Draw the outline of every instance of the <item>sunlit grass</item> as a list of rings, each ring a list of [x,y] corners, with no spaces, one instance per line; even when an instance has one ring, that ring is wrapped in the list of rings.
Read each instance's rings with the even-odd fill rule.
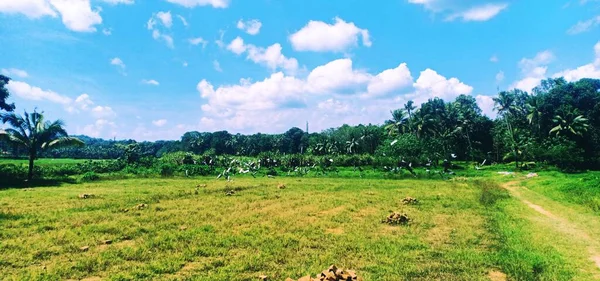
[[[58,280],[97,277],[110,280],[160,279],[165,280],[253,280],[263,273],[276,280],[318,273],[331,264],[356,270],[364,280],[487,280],[490,270],[501,270],[514,279],[525,280],[534,275],[546,280],[569,280],[575,277],[587,278],[576,271],[572,263],[566,263],[559,252],[544,244],[534,242],[550,235],[534,231],[519,216],[509,215],[505,211],[514,211],[518,203],[488,183],[462,179],[448,181],[299,178],[237,178],[232,182],[200,178],[196,179],[137,179],[106,181],[57,187],[26,189],[0,190],[0,276],[9,280]],[[407,226],[390,226],[380,222],[392,211],[406,212],[413,221]],[[406,196],[419,198],[419,205],[403,205],[401,201]],[[78,199],[80,193],[95,194],[93,199]],[[149,205],[140,211],[134,207],[143,203]],[[224,195],[230,190],[236,191],[232,197]],[[285,189],[277,189],[279,183],[285,184]],[[82,246],[90,246],[88,251],[81,251]],[[541,272],[531,273],[542,267]]]

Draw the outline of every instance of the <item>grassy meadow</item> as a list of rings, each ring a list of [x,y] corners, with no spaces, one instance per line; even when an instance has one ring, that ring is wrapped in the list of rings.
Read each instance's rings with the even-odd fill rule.
[[[0,276],[5,280],[254,280],[265,273],[272,281],[317,274],[331,264],[356,270],[362,280],[594,280],[599,272],[587,258],[580,244],[573,245],[531,222],[537,215],[498,185],[507,178],[455,178],[451,180],[401,180],[322,178],[263,178],[239,177],[230,182],[213,178],[127,179],[37,188],[0,190]],[[381,222],[393,211],[406,213],[411,219],[410,224],[393,226]],[[408,196],[417,198],[420,204],[404,205],[401,200]],[[88,199],[77,198],[82,193],[95,195]]]

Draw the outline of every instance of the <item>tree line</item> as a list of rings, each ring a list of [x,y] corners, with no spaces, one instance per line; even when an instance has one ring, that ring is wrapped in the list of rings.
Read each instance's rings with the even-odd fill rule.
[[[309,134],[296,126],[281,134],[232,134],[226,131],[208,132],[188,132],[176,141],[137,142],[133,140],[108,140],[77,136],[86,145],[82,147],[72,146],[43,151],[39,157],[54,157],[96,159],[117,159],[125,157],[128,151],[135,150],[139,158],[158,157],[175,152],[187,152],[199,155],[229,155],[254,157],[266,154],[281,155],[370,155],[374,157],[394,157],[417,165],[429,163],[438,163],[446,159],[491,163],[514,162],[516,169],[539,163],[556,165],[564,169],[600,169],[600,79],[584,79],[574,82],[568,82],[562,78],[546,79],[530,93],[519,90],[502,91],[493,99],[498,116],[493,120],[484,115],[472,96],[462,95],[450,102],[434,97],[418,107],[411,101],[390,112],[390,118],[381,125],[347,125]],[[6,142],[0,144],[0,150],[13,156],[27,156],[26,148]],[[6,105],[4,100],[9,94],[5,91],[0,94],[0,106],[5,110],[13,110],[15,105]]]

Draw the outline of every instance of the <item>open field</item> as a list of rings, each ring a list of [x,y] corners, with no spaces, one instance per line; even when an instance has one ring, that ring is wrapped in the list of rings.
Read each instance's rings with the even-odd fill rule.
[[[0,275],[9,280],[62,280],[66,279],[109,280],[159,279],[164,280],[252,280],[262,273],[276,280],[318,273],[331,264],[353,269],[365,280],[506,280],[595,280],[600,272],[591,260],[585,240],[576,239],[552,227],[553,222],[522,202],[523,196],[513,196],[490,180],[457,179],[448,181],[434,180],[401,180],[290,178],[262,179],[236,178],[233,182],[199,179],[134,179],[27,189],[0,190]],[[600,223],[597,216],[587,216],[588,224],[580,224],[580,213],[547,197],[534,199],[569,212],[566,219],[581,227],[578,231],[583,234]],[[404,212],[413,220],[409,225],[391,226],[380,222],[392,211]],[[400,201],[407,196],[419,198],[419,205],[405,205]],[[91,199],[78,199],[81,193],[95,194]],[[234,196],[225,195],[228,190],[235,190]],[[134,208],[139,204],[148,204],[143,209]],[[286,189],[276,188],[285,183]]]
[[[53,165],[72,164],[82,163],[89,160],[83,159],[79,159],[57,158],[55,159],[51,158],[40,158],[35,161],[35,166],[49,166]],[[28,159],[16,159],[4,158],[0,158],[0,164],[11,164],[27,166],[28,164]],[[97,159],[93,161],[98,161]]]

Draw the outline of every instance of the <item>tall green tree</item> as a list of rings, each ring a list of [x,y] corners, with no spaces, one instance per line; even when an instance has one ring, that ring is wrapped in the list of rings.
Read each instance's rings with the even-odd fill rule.
[[[33,172],[34,162],[40,152],[44,150],[68,146],[83,146],[84,144],[81,140],[69,136],[64,128],[64,124],[62,120],[50,121],[45,121],[43,113],[34,112],[30,114],[25,112],[23,116],[13,113],[4,113],[0,114],[0,119],[3,123],[7,123],[12,127],[4,130],[0,130],[0,138],[6,139],[10,143],[23,147],[27,150],[29,159],[28,180],[32,180]]]
[[[3,75],[0,75],[0,110],[4,110],[10,112],[12,112],[15,108],[14,102],[13,104],[7,104],[6,101],[10,95],[7,88],[5,86],[9,83],[10,79],[10,78]]]

